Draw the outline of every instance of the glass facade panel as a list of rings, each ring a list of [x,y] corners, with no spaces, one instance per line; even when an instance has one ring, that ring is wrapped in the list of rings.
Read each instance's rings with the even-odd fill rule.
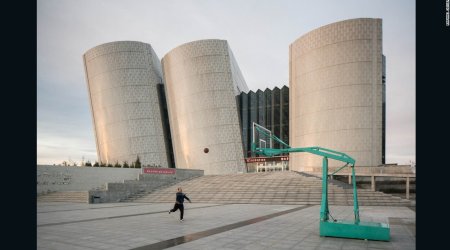
[[[281,139],[280,129],[281,125],[280,114],[281,113],[280,106],[280,92],[279,88],[275,87],[272,92],[273,103],[271,111],[272,111],[272,118],[273,116],[272,123],[272,130],[275,135]],[[278,142],[274,142],[274,148],[280,148],[282,145]]]
[[[281,123],[280,128],[280,139],[289,144],[289,88],[285,85],[281,90],[280,113],[281,117],[280,118]]]
[[[276,136],[285,142],[289,144],[289,89],[286,85],[281,88],[276,87],[272,90],[268,89],[264,91],[258,90],[255,92],[251,91],[247,93],[243,92],[240,95],[239,101],[240,113],[239,111],[241,122],[242,120],[241,129],[244,149],[246,158],[251,157],[256,157],[257,155],[251,153],[252,127],[253,122],[255,122],[271,131]],[[272,146],[275,148],[280,148],[281,144],[274,141]]]
[[[168,114],[167,105],[165,94],[164,84],[157,84],[157,86],[159,105],[161,108],[161,114],[163,129],[164,136],[166,149],[166,153],[168,161],[168,167],[171,168],[175,168],[175,162],[172,143],[172,139],[170,131],[170,127]]]
[[[266,124],[265,103],[266,105],[265,99],[264,92],[260,90],[259,90],[255,93],[257,93],[257,100],[258,106],[257,108],[258,112],[257,116],[258,118],[257,123],[260,124]]]

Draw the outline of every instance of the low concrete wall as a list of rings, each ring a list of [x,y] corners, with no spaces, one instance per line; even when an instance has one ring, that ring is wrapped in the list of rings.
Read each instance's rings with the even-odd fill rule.
[[[139,174],[139,180],[142,181],[157,181],[181,180],[190,179],[196,177],[203,176],[204,174],[204,170],[181,169],[179,169],[159,168],[157,169],[166,170],[175,170],[175,174],[144,174],[146,173]]]
[[[369,167],[355,167],[356,179],[357,187],[367,189],[372,189],[371,175],[375,176],[375,190],[390,194],[402,194],[402,197],[406,192],[406,176],[409,176],[409,192],[415,194],[416,186],[415,176],[415,168],[413,168],[409,165],[381,165],[383,166]],[[332,178],[347,183],[349,182],[348,177],[351,173],[351,168],[345,168],[340,171]],[[312,167],[308,173],[321,178],[322,174],[322,167]],[[329,167],[328,173],[331,174],[340,167]]]
[[[406,187],[406,178],[402,177],[386,177],[375,177],[375,190],[390,194],[395,193],[405,193]],[[356,182],[358,187],[365,189],[371,189],[371,177],[360,176],[356,176]],[[411,177],[409,187],[411,193],[415,193],[416,187],[416,178]],[[343,182],[348,183],[348,176],[334,176],[335,179]]]
[[[141,172],[141,169],[127,168],[88,167],[69,167],[45,165],[37,165],[37,193],[39,194],[57,191],[85,191],[99,189],[106,185],[107,182],[122,182],[125,180],[136,180]]]
[[[128,197],[139,192],[151,191],[163,186],[172,184],[177,183],[174,181],[126,181],[123,183],[107,183],[107,187],[106,190],[89,190],[90,203],[94,203],[93,197],[98,197],[100,203],[115,202],[119,202]]]
[[[106,183],[106,190],[89,190],[89,203],[100,202],[98,203],[118,202],[129,197],[130,196],[139,192],[148,192],[153,191],[164,186],[171,185],[181,181],[199,177],[204,175],[204,170],[175,169],[174,174],[147,174],[143,173],[139,174],[138,180],[125,180],[121,183]],[[173,171],[174,169],[164,168],[157,168],[161,170],[169,170]]]
[[[414,174],[413,170],[410,165],[396,165],[380,166],[370,167],[360,166],[356,165],[355,170],[356,173],[365,174]],[[308,169],[310,170],[305,172],[320,173],[322,172],[322,166],[318,167],[312,167]],[[351,173],[351,169],[347,167],[338,172],[341,174],[346,173]],[[330,167],[329,166],[328,171],[330,174],[339,168],[340,167]],[[343,163],[342,166],[344,165]]]

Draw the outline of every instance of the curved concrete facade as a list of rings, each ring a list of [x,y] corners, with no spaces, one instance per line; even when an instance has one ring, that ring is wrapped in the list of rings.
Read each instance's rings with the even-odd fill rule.
[[[382,80],[382,19],[361,18],[342,21],[324,26],[312,31],[301,37],[290,45],[290,126],[289,137],[290,145],[295,147],[321,146],[346,153],[356,159],[356,166],[375,166],[382,163],[382,95],[383,91]],[[318,167],[322,165],[322,157],[303,153],[290,154],[290,166],[292,170],[313,171],[313,167]],[[343,166],[341,162],[330,160],[329,166]]]
[[[150,45],[141,42],[127,41],[120,41],[103,44],[95,47],[86,52],[83,56],[93,118],[98,156],[100,161],[113,164],[117,161],[122,164],[124,160],[129,163],[134,162],[138,155],[143,166],[152,164],[168,167],[167,157],[157,89],[157,84],[162,83],[162,74],[160,61]]]
[[[204,170],[206,175],[245,172],[245,165],[236,96],[242,91],[249,91],[227,42],[223,40],[201,40],[184,44],[172,50],[164,56],[162,62],[165,82],[166,94],[175,160],[177,168],[198,169]],[[209,149],[209,153],[204,153],[205,148]]]

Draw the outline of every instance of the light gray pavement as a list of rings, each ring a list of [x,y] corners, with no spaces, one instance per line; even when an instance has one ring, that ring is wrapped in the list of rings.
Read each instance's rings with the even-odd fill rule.
[[[168,210],[173,207],[173,203],[117,203],[95,204],[59,203],[37,203],[37,249],[131,249],[145,246],[149,249],[157,249],[155,243],[168,242],[170,249],[415,249],[415,211],[405,207],[360,207],[360,216],[362,221],[369,221],[390,223],[391,231],[391,242],[386,242],[324,237],[319,236],[319,206],[236,204],[225,205],[188,203],[185,206],[185,222],[179,222],[179,211],[168,215]],[[353,216],[353,206],[330,206],[331,213],[334,218],[351,220]],[[190,241],[195,233],[207,231],[234,224],[234,229],[223,229],[218,233]],[[186,243],[171,245],[170,239],[176,239],[184,236]],[[273,215],[284,210],[288,213],[270,218],[261,216]],[[239,222],[255,219],[252,224]],[[294,211],[287,211],[295,208],[301,208]]]

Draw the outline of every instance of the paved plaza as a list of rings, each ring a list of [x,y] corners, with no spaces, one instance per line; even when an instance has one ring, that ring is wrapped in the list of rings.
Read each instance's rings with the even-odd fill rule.
[[[391,241],[387,242],[325,237],[319,237],[319,215],[320,205],[307,206],[301,205],[221,204],[189,203],[185,205],[185,222],[179,222],[179,211],[168,215],[168,210],[173,207],[173,203],[109,203],[95,204],[63,203],[59,202],[47,203],[38,202],[37,207],[37,249],[109,249],[227,249],[416,249],[415,222],[416,212],[408,207],[360,206],[360,216],[362,221],[368,221],[389,223],[391,228]],[[353,220],[353,206],[330,206],[331,215],[336,219]]]

